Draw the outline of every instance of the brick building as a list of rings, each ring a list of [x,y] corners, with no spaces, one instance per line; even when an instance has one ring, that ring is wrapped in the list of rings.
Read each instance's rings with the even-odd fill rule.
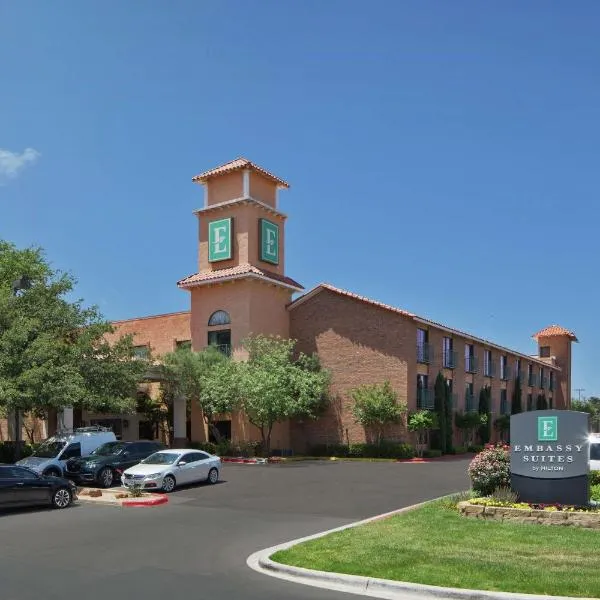
[[[285,214],[279,210],[278,193],[289,184],[246,159],[238,159],[192,178],[194,182],[204,186],[204,206],[195,212],[199,222],[198,271],[179,281],[177,286],[190,293],[191,311],[115,322],[118,335],[132,332],[140,355],[150,350],[156,356],[173,350],[180,345],[190,345],[196,351],[213,344],[236,359],[245,358],[239,342],[250,333],[272,334],[298,339],[298,350],[318,353],[323,367],[332,372],[331,404],[326,414],[317,420],[293,421],[278,425],[272,435],[273,448],[301,451],[314,444],[366,441],[366,432],[352,420],[350,390],[358,385],[389,380],[401,400],[406,402],[410,411],[433,407],[433,384],[440,371],[451,389],[455,411],[477,410],[480,388],[490,385],[494,417],[510,413],[511,398],[516,376],[520,376],[524,408],[534,409],[538,396],[543,394],[550,408],[569,408],[570,402],[571,343],[577,339],[573,333],[555,324],[535,334],[539,349],[537,357],[523,354],[400,309],[322,283],[302,296],[303,287],[285,274]],[[174,442],[206,441],[208,434],[198,407],[193,405],[188,416],[183,398],[174,407]],[[258,431],[239,413],[219,423],[223,433],[236,441],[258,440]],[[120,431],[125,440],[145,433],[138,417],[82,414],[84,423],[121,420]],[[387,439],[408,439],[403,425],[389,427]]]

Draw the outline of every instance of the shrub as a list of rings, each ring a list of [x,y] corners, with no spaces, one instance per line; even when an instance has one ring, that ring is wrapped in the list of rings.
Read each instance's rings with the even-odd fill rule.
[[[478,453],[484,450],[485,446],[481,445],[474,444],[470,444],[467,448],[467,452],[471,452]]]
[[[457,455],[461,454],[465,454],[467,452],[467,448],[464,446],[456,446],[447,453]]]
[[[442,456],[442,451],[438,449],[428,449],[423,452],[423,457],[426,458],[436,458]]]
[[[6,441],[4,442],[0,442],[0,463],[14,463],[16,456],[16,443],[11,441]],[[25,442],[21,442],[20,447],[20,458],[24,458],[30,456],[37,444],[33,446],[30,444]]]
[[[490,497],[494,500],[500,502],[512,504],[517,503],[518,499],[518,494],[514,492],[511,488],[502,486],[495,489],[492,493]]]
[[[596,501],[596,502],[600,502],[600,484],[597,484],[590,487],[590,499]]]
[[[600,485],[600,471],[590,471],[589,475],[590,483],[591,486],[598,485]]]
[[[189,448],[199,450],[206,452],[210,454],[218,454],[217,449],[217,445],[211,442],[191,442],[188,444]]]
[[[442,498],[438,501],[441,508],[450,510],[455,511],[457,508],[459,503],[464,501],[468,501],[473,498],[473,494],[471,490],[456,493]]]
[[[499,444],[495,446],[489,445],[472,459],[468,469],[474,491],[482,495],[487,496],[493,493],[498,487],[510,487],[510,456],[508,446]]]
[[[347,445],[327,445],[323,444],[314,446],[309,449],[308,454],[315,457],[360,458],[394,458],[398,459],[411,458],[415,455],[414,448],[409,444],[384,441],[379,444],[375,444],[359,443]]]

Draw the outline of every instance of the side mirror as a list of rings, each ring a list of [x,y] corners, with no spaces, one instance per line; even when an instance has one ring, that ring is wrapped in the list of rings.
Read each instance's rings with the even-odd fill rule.
[[[177,464],[179,465],[177,466],[183,466],[187,464],[188,463],[184,460],[180,460]]]

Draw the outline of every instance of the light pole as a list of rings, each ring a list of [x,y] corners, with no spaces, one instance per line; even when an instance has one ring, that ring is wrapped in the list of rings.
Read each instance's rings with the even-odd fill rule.
[[[14,420],[14,426],[15,434],[14,432],[15,444],[15,463],[20,457],[21,426],[20,417],[20,412],[17,406],[15,411]],[[19,291],[29,289],[31,286],[31,280],[27,275],[23,275],[18,279],[14,281],[12,285],[13,295],[17,297]]]

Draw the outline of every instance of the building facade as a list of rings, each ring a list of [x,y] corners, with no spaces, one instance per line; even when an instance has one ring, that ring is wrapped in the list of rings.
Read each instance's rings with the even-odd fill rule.
[[[541,396],[548,407],[569,409],[571,384],[571,343],[577,340],[573,333],[555,324],[533,335],[539,344],[537,356],[528,356],[423,317],[323,283],[308,292],[285,271],[285,214],[279,210],[278,194],[289,187],[286,182],[242,157],[192,178],[204,188],[204,206],[194,212],[198,220],[198,271],[178,281],[179,288],[190,293],[190,311],[114,322],[115,335],[132,334],[140,357],[149,352],[156,357],[186,345],[197,351],[212,344],[238,361],[246,358],[240,342],[250,334],[277,335],[297,339],[297,349],[306,353],[318,352],[322,366],[331,372],[331,402],[327,412],[318,419],[296,420],[280,424],[273,431],[272,444],[276,449],[306,452],[312,445],[363,442],[368,440],[368,433],[353,420],[351,390],[360,385],[389,381],[408,410],[433,409],[433,386],[438,373],[442,373],[452,396],[454,410],[460,412],[477,411],[480,389],[490,386],[493,418],[510,413],[512,393],[518,376],[521,385],[523,410],[534,410]],[[200,409],[180,398],[174,405],[173,444],[207,440],[209,436]],[[115,424],[124,440],[150,435],[140,416],[82,414],[76,419],[86,424]],[[218,428],[234,442],[259,440],[259,432],[240,414],[224,415]],[[398,423],[387,430],[387,439],[408,440],[406,426]],[[157,384],[146,384],[142,391],[151,395],[158,393]]]

